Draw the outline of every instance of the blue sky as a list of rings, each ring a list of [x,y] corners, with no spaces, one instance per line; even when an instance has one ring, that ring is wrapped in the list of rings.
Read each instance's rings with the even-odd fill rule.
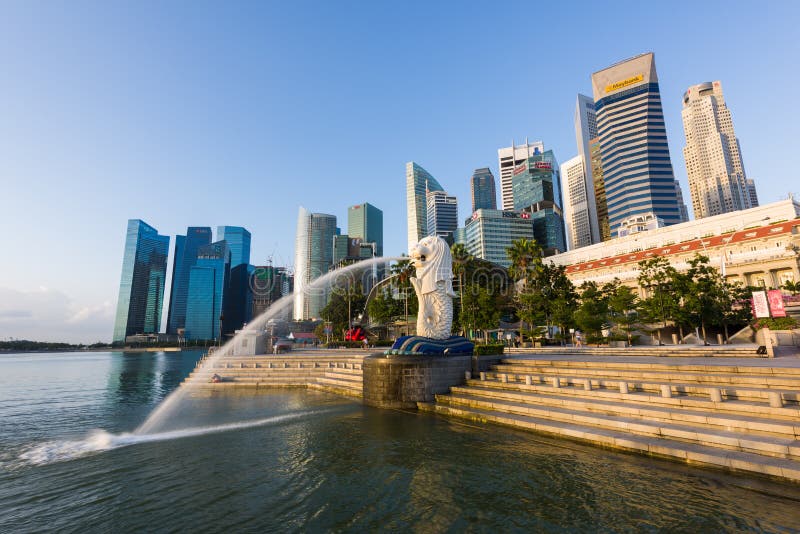
[[[800,192],[796,161],[798,133],[798,42],[795,36],[800,13],[797,2],[598,3],[464,2],[8,2],[0,4],[0,222],[5,231],[0,264],[0,337],[92,342],[111,338],[127,218],[140,218],[172,237],[190,225],[241,225],[253,232],[252,263],[261,264],[272,254],[278,265],[292,264],[297,207],[335,214],[346,229],[346,207],[366,200],[384,210],[386,255],[403,253],[406,241],[404,163],[414,159],[459,198],[461,219],[469,215],[469,178],[474,168],[488,166],[497,174],[497,149],[515,140],[542,140],[562,163],[577,153],[572,120],[576,93],[591,94],[590,73],[647,50],[655,53],[673,163],[688,203],[679,99],[688,85],[721,79],[740,142],[748,176],[755,179],[762,204]]]

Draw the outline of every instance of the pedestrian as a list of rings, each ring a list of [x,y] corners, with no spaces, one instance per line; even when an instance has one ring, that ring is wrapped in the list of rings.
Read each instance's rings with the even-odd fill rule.
[[[578,348],[582,347],[582,332],[576,329],[575,334],[575,346]]]

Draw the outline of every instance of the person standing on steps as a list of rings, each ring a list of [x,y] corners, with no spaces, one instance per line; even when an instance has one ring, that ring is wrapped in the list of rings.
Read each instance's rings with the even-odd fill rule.
[[[582,346],[582,334],[580,330],[576,330],[575,333],[575,347],[577,348],[581,348]]]

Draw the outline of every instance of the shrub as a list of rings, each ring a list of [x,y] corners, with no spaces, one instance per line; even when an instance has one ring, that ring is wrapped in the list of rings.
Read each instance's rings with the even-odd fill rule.
[[[760,318],[751,326],[755,330],[759,330],[763,328],[768,328],[771,330],[790,330],[798,327],[797,320],[791,317],[785,317],[781,318]]]
[[[488,344],[486,345],[476,345],[474,348],[474,355],[503,355],[505,346],[502,344]]]

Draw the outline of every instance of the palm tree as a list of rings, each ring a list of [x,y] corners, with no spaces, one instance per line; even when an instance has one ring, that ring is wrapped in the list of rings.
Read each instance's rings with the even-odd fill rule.
[[[511,265],[508,270],[509,274],[513,280],[528,280],[537,266],[541,265],[542,250],[539,244],[534,240],[530,240],[523,238],[512,242],[512,246],[506,250],[508,256],[511,261]]]

